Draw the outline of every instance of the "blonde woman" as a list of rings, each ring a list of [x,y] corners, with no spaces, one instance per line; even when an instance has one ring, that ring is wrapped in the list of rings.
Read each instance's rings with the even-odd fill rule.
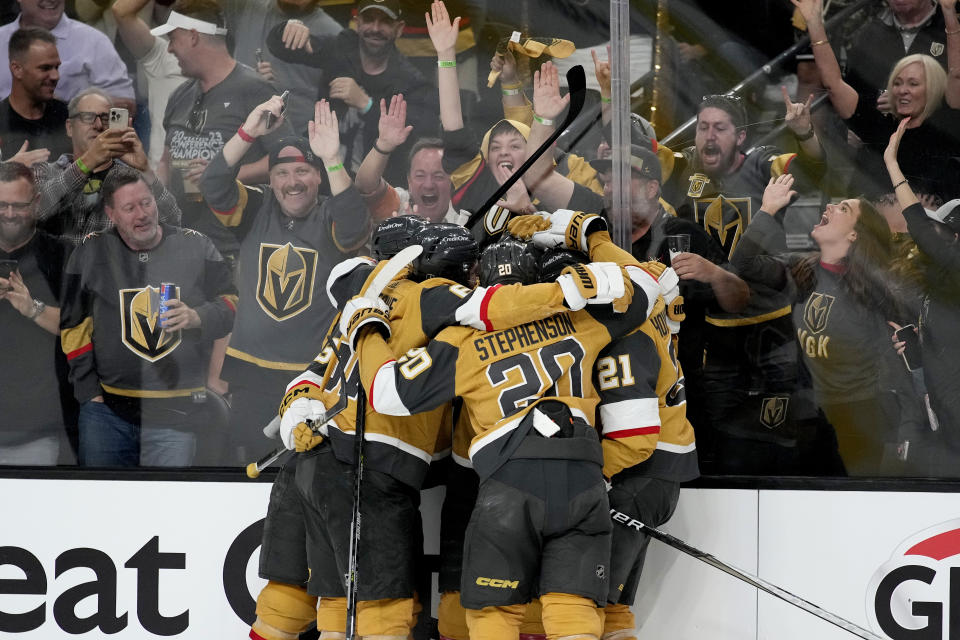
[[[890,137],[902,119],[910,118],[900,149],[900,163],[904,173],[924,203],[934,207],[946,200],[960,196],[960,164],[952,158],[960,155],[960,112],[950,107],[945,98],[948,87],[946,72],[934,58],[921,54],[909,55],[899,60],[889,74],[886,92],[889,112],[879,110],[872,100],[868,100],[843,79],[839,64],[828,40],[821,14],[821,0],[791,0],[807,23],[816,63],[834,108],[864,144],[857,155],[856,170],[851,190],[864,193],[873,200],[894,190],[884,166],[882,156]]]

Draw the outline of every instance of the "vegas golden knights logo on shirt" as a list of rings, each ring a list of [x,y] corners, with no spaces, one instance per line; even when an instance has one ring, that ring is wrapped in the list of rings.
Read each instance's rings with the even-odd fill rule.
[[[699,173],[693,173],[689,179],[689,186],[687,196],[693,198],[699,198],[702,196],[705,186],[711,181],[705,174]]]
[[[704,228],[723,248],[728,259],[732,256],[744,231],[751,221],[751,201],[749,197],[733,198],[727,198],[723,196],[716,197],[697,199],[695,203],[696,221],[702,224]]]
[[[296,247],[289,243],[281,245],[261,243],[260,248],[257,293],[257,300],[263,310],[276,321],[283,321],[293,317],[305,310],[311,305],[313,292],[317,259],[317,252],[311,249]]]
[[[764,398],[762,402],[760,421],[766,427],[772,429],[777,427],[784,423],[786,419],[789,397],[775,397]]]
[[[946,46],[942,43],[936,42],[932,42],[930,46],[930,55],[934,57],[938,57],[943,54]]]
[[[833,296],[814,292],[809,298],[805,304],[803,317],[805,323],[812,333],[818,333],[824,330],[827,326],[830,312],[835,299]]]
[[[155,362],[172,352],[181,343],[181,334],[179,330],[169,333],[162,329],[159,316],[160,301],[158,288],[149,286],[142,288],[120,290],[120,304],[122,331],[122,341],[125,346],[140,357],[150,362]],[[180,291],[178,286],[175,295],[179,299]]]

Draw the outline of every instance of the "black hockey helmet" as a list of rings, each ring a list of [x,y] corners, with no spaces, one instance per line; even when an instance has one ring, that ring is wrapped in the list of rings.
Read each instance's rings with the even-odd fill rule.
[[[479,285],[484,286],[489,286],[497,284],[532,284],[538,282],[539,268],[539,258],[540,250],[531,243],[523,242],[511,236],[504,236],[501,240],[486,247],[481,254],[479,264]]]
[[[584,253],[561,248],[556,248],[545,251],[541,256],[539,266],[540,273],[539,278],[540,282],[553,282],[560,276],[563,269],[574,264],[581,264],[589,262],[589,258]]]
[[[416,236],[430,223],[427,219],[417,215],[410,214],[389,218],[379,223],[375,228],[372,235],[371,243],[374,259],[383,260],[389,259],[408,246],[417,244]]]
[[[459,225],[448,223],[433,223],[425,226],[418,235],[415,241],[423,247],[423,253],[413,262],[413,270],[418,277],[424,278],[439,277],[449,279],[463,285],[469,285],[470,275],[477,261],[478,245],[470,231]]]

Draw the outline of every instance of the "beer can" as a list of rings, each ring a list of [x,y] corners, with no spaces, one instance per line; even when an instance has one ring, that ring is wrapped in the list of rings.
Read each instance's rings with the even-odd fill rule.
[[[159,307],[159,312],[161,315],[168,310],[167,302],[176,297],[176,289],[174,283],[165,282],[160,284]]]

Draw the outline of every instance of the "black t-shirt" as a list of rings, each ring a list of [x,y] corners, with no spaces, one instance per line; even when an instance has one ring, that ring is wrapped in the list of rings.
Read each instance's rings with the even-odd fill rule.
[[[0,445],[12,445],[25,443],[37,438],[56,434],[64,429],[63,397],[69,397],[69,385],[66,379],[66,366],[58,336],[50,333],[18,312],[9,302],[0,299],[0,327],[3,327],[4,344],[0,354]],[[17,268],[29,290],[31,297],[42,301],[51,307],[60,307],[59,297],[63,271],[70,249],[67,244],[38,231],[26,245],[9,253],[0,249],[0,259],[17,261]]]
[[[18,152],[25,141],[29,141],[28,150],[47,148],[50,152],[50,161],[54,161],[61,155],[72,151],[71,140],[66,136],[65,125],[68,115],[67,104],[57,99],[52,99],[47,103],[42,117],[36,120],[26,119],[13,109],[8,97],[0,101],[0,151],[4,160],[8,160]]]
[[[916,193],[939,195],[946,201],[960,196],[960,162],[954,159],[960,157],[960,111],[943,106],[918,127],[907,129],[900,144],[898,159],[902,171]],[[854,183],[855,191],[871,197],[892,192],[893,188],[883,160],[883,153],[899,121],[878,111],[874,104],[869,104],[861,97],[855,114],[846,122],[864,143],[857,157],[857,172]]]

